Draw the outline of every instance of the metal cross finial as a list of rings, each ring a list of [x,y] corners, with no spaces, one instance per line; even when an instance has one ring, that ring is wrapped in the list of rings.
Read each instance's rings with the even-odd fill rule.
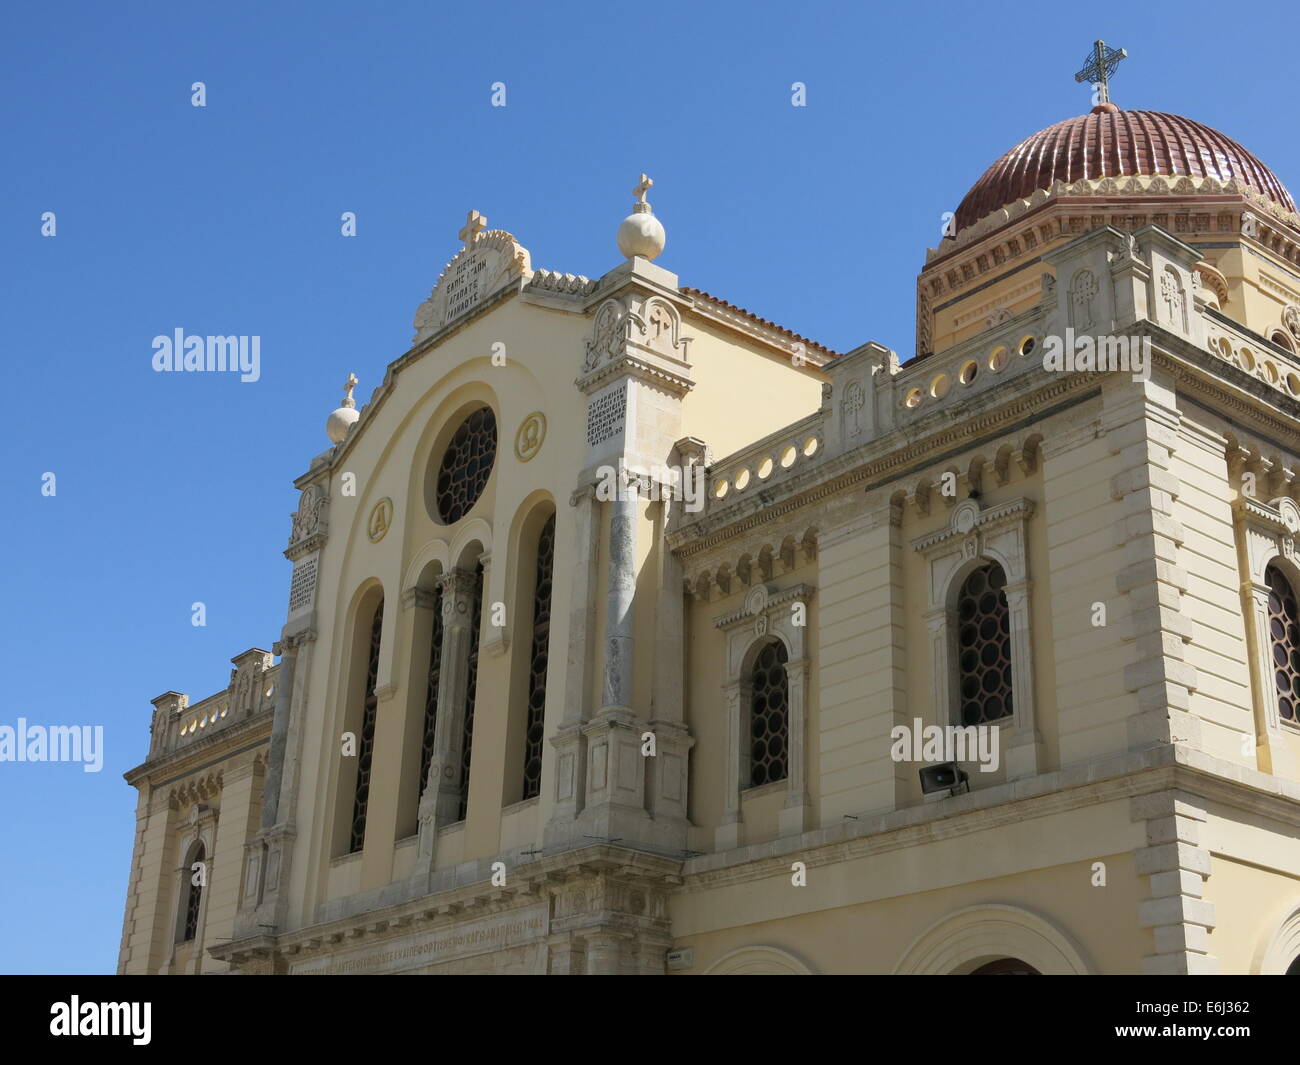
[[[645,173],[641,173],[638,185],[634,188],[633,193],[637,198],[637,203],[646,203],[645,196],[654,183]]]
[[[471,244],[479,232],[486,228],[487,221],[486,217],[476,210],[472,210],[467,213],[466,225],[458,233],[458,237],[467,245]]]
[[[1122,60],[1127,57],[1127,50],[1108,48],[1102,40],[1097,40],[1083,68],[1075,76],[1076,82],[1091,82],[1099,86],[1099,96],[1098,103],[1109,103],[1108,81]]]

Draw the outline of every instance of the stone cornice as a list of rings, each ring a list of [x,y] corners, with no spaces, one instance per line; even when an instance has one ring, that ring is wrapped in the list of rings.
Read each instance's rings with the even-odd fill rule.
[[[954,239],[941,248],[927,250],[926,270],[991,236],[1037,212],[1039,208],[1053,205],[1082,207],[1101,206],[1109,210],[1130,209],[1137,213],[1152,213],[1167,207],[1166,213],[1203,212],[1234,203],[1251,205],[1295,229],[1300,229],[1300,219],[1276,204],[1259,190],[1238,178],[1220,182],[1218,178],[1152,174],[1110,178],[1084,179],[1068,184],[1058,179],[1053,185],[995,211],[957,233]]]
[[[237,962],[260,951],[305,955],[345,940],[350,944],[363,940],[378,942],[414,923],[450,926],[463,919],[512,909],[531,898],[539,900],[569,881],[583,877],[609,878],[648,889],[665,890],[680,883],[681,860],[605,844],[597,844],[548,856],[514,866],[511,879],[519,882],[502,888],[491,884],[491,871],[484,862],[483,879],[468,885],[422,895],[418,898],[364,911],[352,916],[293,929],[274,936],[257,936],[209,947],[212,957]]]
[[[524,287],[525,294],[543,293],[549,296],[559,296],[586,302],[586,298],[592,295],[598,287],[598,282],[582,275],[539,269],[533,273],[532,277]]]
[[[759,612],[769,611],[787,604],[796,602],[809,603],[815,591],[814,587],[805,583],[799,583],[786,589],[770,593],[764,600],[762,606],[756,611],[747,599],[743,605],[714,618],[712,623],[716,629],[727,630],[749,621]]]
[[[1185,747],[1163,746],[1026,778],[931,803],[861,817],[856,821],[721,853],[692,858],[685,863],[683,892],[746,884],[768,877],[788,874],[791,854],[810,867],[828,866],[906,848],[1169,789],[1204,796],[1242,813],[1266,817],[1288,828],[1300,828],[1300,783],[1285,781]]]
[[[123,776],[127,783],[137,787],[147,779],[156,787],[155,778],[163,774],[169,780],[203,770],[220,763],[240,752],[269,739],[273,717],[273,707],[269,706],[243,719],[189,744],[179,750],[165,751],[127,771]]]
[[[1289,503],[1291,514],[1285,514],[1278,508],[1255,499],[1242,496],[1233,501],[1233,509],[1242,519],[1264,529],[1272,535],[1294,536],[1300,529],[1300,523],[1297,519],[1295,502],[1286,498],[1282,504],[1285,508]]]
[[[322,548],[327,541],[327,534],[320,532],[312,534],[303,540],[297,542],[283,552],[286,559],[295,562],[305,556]]]
[[[618,358],[603,362],[590,372],[578,378],[575,383],[583,393],[590,393],[624,375],[634,378],[676,397],[682,397],[694,387],[694,383],[688,376],[657,364],[649,358],[641,357],[629,352]]]
[[[896,479],[909,467],[941,460],[948,449],[977,447],[982,439],[1034,414],[1048,415],[1043,406],[1084,389],[1099,387],[1097,374],[1057,374],[1049,384],[1015,395],[993,409],[966,419],[955,419],[953,410],[937,411],[926,420],[906,425],[837,458],[805,467],[788,478],[729,506],[709,508],[693,521],[683,521],[667,534],[668,545],[684,560],[718,546],[766,522],[863,483]],[[1276,437],[1296,434],[1297,424],[1278,415],[1290,409],[1300,421],[1300,401],[1276,386],[1143,318],[1129,327],[1134,335],[1153,337],[1152,364],[1174,376],[1181,390],[1202,399],[1206,408],[1243,421],[1247,428]]]
[[[1034,503],[1024,497],[979,512],[974,518],[971,527],[965,530],[959,530],[950,524],[931,533],[911,541],[910,547],[917,552],[924,552],[947,541],[969,535],[977,531],[986,531],[1017,520],[1027,520],[1034,512]]]
[[[1062,399],[1077,401],[1097,391],[1099,383],[1091,374],[1058,374],[1050,383],[1024,392],[984,414],[957,421],[952,410],[937,411],[919,423],[908,424],[843,455],[811,467],[773,487],[679,527],[668,534],[668,545],[684,560],[780,516],[860,485],[897,479],[913,468],[943,460],[951,451],[979,446],[986,438],[1013,429],[1031,415],[1046,417],[1058,410]],[[920,427],[931,429],[927,435]]]
[[[1152,364],[1166,371],[1174,378],[1180,393],[1185,392],[1202,400],[1202,405],[1230,422],[1239,421],[1248,429],[1262,434],[1283,437],[1296,434],[1300,414],[1300,404],[1290,403],[1297,412],[1290,422],[1267,410],[1260,402],[1271,405],[1271,397],[1265,398],[1264,389],[1274,391],[1264,382],[1237,367],[1220,362],[1201,349],[1169,336],[1170,345],[1177,344],[1178,354],[1173,357],[1164,352],[1153,350]]]

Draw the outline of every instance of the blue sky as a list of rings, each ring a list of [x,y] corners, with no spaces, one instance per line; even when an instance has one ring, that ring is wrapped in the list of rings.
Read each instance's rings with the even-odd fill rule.
[[[1072,80],[1095,37],[1130,51],[1112,87],[1119,106],[1183,113],[1240,140],[1300,192],[1300,143],[1283,118],[1294,103],[1294,4],[1257,4],[1246,19],[1224,20],[1221,5],[870,4],[628,4],[505,1],[493,4],[8,4],[0,57],[0,327],[7,428],[1,471],[0,723],[104,725],[105,766],[0,764],[0,972],[112,972],[116,963],[132,841],[135,793],[120,776],[145,756],[152,697],[170,688],[201,698],[227,684],[232,656],[252,646],[270,648],[283,621],[290,567],[282,555],[296,498],[291,482],[327,444],[323,426],[351,370],[362,402],[410,341],[412,315],[457,247],[456,233],[472,206],[531,249],[533,266],[598,276],[620,262],[613,238],[642,169],[656,180],[650,198],[669,235],[660,263],[700,287],[843,351],[871,339],[913,355],[914,277],[947,212],[996,157],[1032,131],[1089,109],[1088,90]],[[152,372],[152,338],[180,327],[191,333],[261,336],[261,378]],[[339,235],[341,212],[357,212],[357,237]],[[491,83],[505,82],[507,107],[490,107]],[[207,107],[190,106],[192,82],[207,84]],[[790,106],[792,82],[807,84],[807,107]],[[207,627],[191,625],[192,602],[206,603]],[[57,474],[57,496],[41,496],[42,473]],[[45,211],[56,212],[57,237],[40,235]]]

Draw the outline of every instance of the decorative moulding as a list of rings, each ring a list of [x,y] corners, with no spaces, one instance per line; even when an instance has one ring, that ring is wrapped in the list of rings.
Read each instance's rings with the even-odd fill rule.
[[[1042,189],[993,212],[957,233],[954,239],[937,248],[927,250],[926,263],[942,258],[973,244],[1011,222],[1047,203],[1065,196],[1076,197],[1238,195],[1265,212],[1299,230],[1300,217],[1282,208],[1257,189],[1237,179],[1222,182],[1213,177],[1193,178],[1184,176],[1171,183],[1161,175],[1138,175],[1121,178],[1081,179],[1069,185],[1057,180],[1049,189]]]

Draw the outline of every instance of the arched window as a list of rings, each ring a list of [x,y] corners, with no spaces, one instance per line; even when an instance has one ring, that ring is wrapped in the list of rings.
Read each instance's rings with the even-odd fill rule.
[[[378,699],[376,693],[377,678],[382,629],[384,603],[382,598],[376,607],[371,624],[361,726],[357,749],[357,771],[350,839],[349,853],[360,851],[364,843],[370,778],[372,765]]]
[[[200,913],[203,885],[206,879],[206,869],[203,865],[205,858],[205,849],[201,841],[192,852],[184,871],[186,878],[185,913],[181,940],[186,943],[196,938]],[[202,867],[195,869],[196,864]]]
[[[750,786],[754,787],[786,779],[788,762],[789,686],[786,668],[787,654],[784,644],[779,641],[772,641],[762,648],[755,660],[750,679]]]
[[[1018,959],[1008,958],[1002,958],[987,963],[972,971],[969,975],[1042,975],[1039,971],[1029,964]]]
[[[533,634],[529,670],[529,687],[526,722],[522,795],[525,800],[536,796],[540,790],[548,658],[549,627],[552,587],[556,515],[552,514],[541,532],[538,544],[533,616]]]
[[[962,726],[986,724],[1012,715],[1012,663],[1009,610],[1005,593],[1006,577],[1001,565],[991,561],[974,570],[963,583],[958,596],[958,685]]]
[[[1279,714],[1284,720],[1295,722],[1300,718],[1300,619],[1295,592],[1286,576],[1276,564],[1269,564],[1265,571],[1265,583],[1268,588],[1268,622],[1271,657]]]
[[[475,569],[475,584],[472,601],[470,639],[467,667],[462,754],[461,795],[458,820],[464,820],[467,814],[470,779],[471,755],[479,653],[479,634],[481,622],[484,568],[480,560]]]
[[[494,413],[490,407],[482,407],[470,414],[455,432],[448,444],[442,458],[435,486],[435,504],[438,518],[445,524],[453,524],[470,511],[485,487],[493,467],[497,445],[497,430]]]
[[[428,774],[435,746],[438,692],[441,676],[441,668],[443,633],[442,606],[443,602],[443,591],[440,583],[434,594],[433,613],[433,624],[430,646],[430,661],[428,670],[424,721],[423,726],[418,798],[423,795],[427,785]]]

